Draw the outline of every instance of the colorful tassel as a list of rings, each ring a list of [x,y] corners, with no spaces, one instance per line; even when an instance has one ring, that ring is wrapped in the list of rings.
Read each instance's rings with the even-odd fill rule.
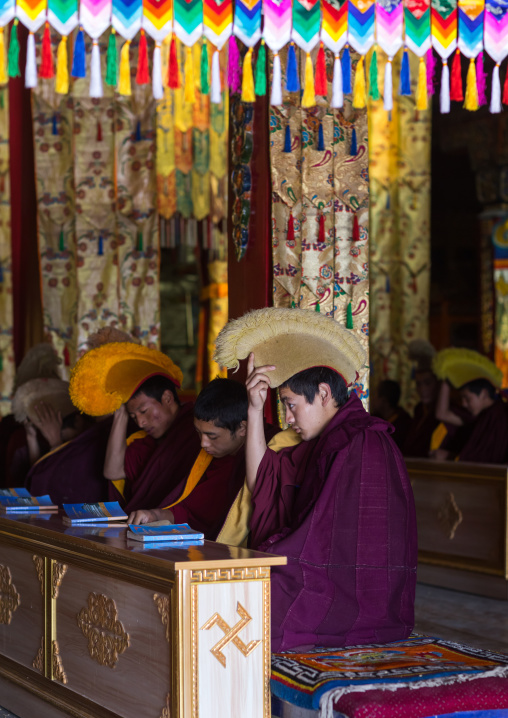
[[[112,28],[108,42],[106,61],[106,72],[105,83],[109,86],[116,87],[118,81],[117,72],[117,57],[116,34],[114,28]]]
[[[84,34],[82,28],[80,28],[76,37],[74,48],[73,61],[71,73],[72,77],[77,78],[84,78],[86,75],[85,45]]]
[[[140,120],[137,120],[136,125],[134,141],[139,143],[142,139],[142,133],[141,124]]]
[[[346,45],[343,53],[341,67],[342,65],[342,79],[343,93],[346,95],[351,94],[352,90],[351,79],[351,63],[349,47],[346,43]]]
[[[102,133],[102,127],[100,121],[97,121],[96,136],[96,140],[97,142],[101,142],[103,138]]]
[[[59,133],[58,132],[58,118],[56,113],[54,113],[52,119],[52,135],[56,137]]]
[[[258,52],[255,71],[255,92],[256,96],[266,96],[267,89],[266,70],[266,52],[265,41],[261,40]]]
[[[286,242],[294,242],[295,237],[294,228],[294,220],[292,212],[290,212],[287,231]]]
[[[283,152],[286,153],[291,153],[291,138],[289,121],[286,125],[285,132],[285,136]]]
[[[16,17],[13,23],[11,30],[8,53],[8,73],[9,77],[20,77],[21,75],[19,64],[19,47],[18,32],[17,28],[19,21]]]
[[[446,114],[450,112],[450,77],[449,68],[447,60],[443,60],[442,69],[441,79],[440,100],[440,111],[442,114]]]
[[[364,66],[364,57],[362,55],[357,63],[354,84],[353,99],[352,104],[354,108],[359,109],[365,108],[366,104],[366,84]]]
[[[451,72],[450,95],[451,100],[456,101],[463,101],[464,99],[462,82],[461,63],[461,59],[460,50],[457,48],[453,61]]]
[[[37,87],[38,81],[37,68],[36,55],[35,40],[33,32],[28,33],[25,73],[25,88],[33,88]]]
[[[2,284],[4,280],[4,273],[2,264],[0,262],[0,284]],[[1,354],[0,356],[1,358]]]
[[[0,354],[0,372],[4,371],[3,370],[3,357],[1,353]]]
[[[480,52],[477,58],[476,77],[477,75],[477,87],[478,101],[479,107],[483,106],[487,104],[486,89],[486,74],[484,68],[484,59],[483,52]]]
[[[325,150],[324,139],[324,135],[322,122],[319,123],[318,134],[318,139],[317,150],[319,151],[323,151]]]
[[[6,62],[5,44],[4,35],[4,29],[2,26],[0,29],[0,84],[6,84],[8,81],[8,76]]]
[[[172,89],[177,89],[181,87],[180,80],[179,69],[178,64],[177,51],[176,38],[174,34],[173,34],[170,47],[168,70],[167,86]]]
[[[319,301],[316,301],[315,306],[315,311],[316,313],[320,313],[320,306]]]
[[[244,60],[242,78],[242,88],[241,99],[242,101],[251,103],[255,102],[254,75],[253,77],[252,59],[253,49],[252,47],[247,50]]]
[[[324,214],[320,213],[318,220],[319,224],[318,233],[318,242],[322,244],[326,243],[325,242],[325,218]]]
[[[377,52],[378,51],[374,50],[372,56],[369,68],[369,97],[374,101],[380,100],[380,94],[378,82],[378,71]]]
[[[315,91],[316,95],[319,96],[326,97],[328,93],[328,86],[326,68],[326,60],[324,46],[321,41],[318,52],[316,62]]]
[[[478,95],[476,77],[476,71],[474,58],[470,58],[470,59],[466,82],[466,90],[464,103],[463,107],[469,111],[475,111],[479,109],[478,99]]]
[[[214,50],[212,57],[211,89],[210,98],[211,103],[216,104],[220,104],[222,100],[222,93],[220,71],[220,63],[219,50]]]
[[[190,104],[194,104],[196,100],[194,70],[192,51],[191,47],[186,47],[186,57],[184,67],[184,98],[186,103]]]
[[[301,103],[302,107],[307,108],[315,106],[315,94],[314,75],[312,61],[310,53],[306,53],[305,74],[305,79],[304,90]]]
[[[426,56],[427,80],[427,92],[428,96],[432,97],[435,93],[435,84],[436,62],[435,56],[432,47],[427,51]]]
[[[156,100],[161,100],[164,96],[164,90],[162,80],[161,44],[156,41],[154,48],[152,66],[152,94]]]
[[[280,57],[277,51],[274,54],[273,65],[272,82],[270,104],[274,106],[282,105],[282,97],[281,74],[281,68]]]
[[[59,251],[62,252],[65,250],[65,244],[64,231],[62,226],[59,237]]]
[[[295,47],[294,42],[291,42],[288,49],[286,69],[286,90],[289,92],[299,92],[301,88],[300,86],[298,68]]]
[[[41,62],[39,74],[41,78],[48,79],[53,78],[55,74],[54,69],[53,57],[51,43],[51,38],[49,25],[46,21],[43,36],[41,54]]]
[[[492,80],[491,100],[490,107],[490,113],[495,114],[500,113],[502,109],[501,100],[501,91],[499,71],[499,63],[496,63],[493,71]]]
[[[347,306],[346,324],[346,328],[350,330],[354,328],[353,318],[352,307],[352,302],[350,301]]]
[[[138,50],[138,60],[136,76],[136,83],[139,85],[144,85],[149,84],[148,59],[148,51],[145,31],[141,28]]]
[[[137,241],[137,251],[139,252],[143,252],[143,234],[141,230],[139,232],[138,230]]]
[[[100,46],[98,40],[93,40],[92,45],[90,68],[90,80],[89,93],[91,98],[103,98],[103,89],[101,67]]]
[[[64,348],[63,352],[64,364],[66,367],[70,366],[70,355],[69,350],[67,345],[65,345]]]
[[[344,103],[342,79],[342,68],[339,54],[336,54],[334,60],[334,68],[332,84],[332,94],[331,107],[335,109],[342,108]]]
[[[355,212],[353,220],[353,227],[352,240],[356,242],[360,240],[360,237],[359,222],[357,214]]]
[[[389,275],[386,275],[385,286],[385,291],[388,295],[390,293],[391,289]]]
[[[502,103],[504,104],[508,104],[508,69],[505,77],[505,81],[503,87],[503,92]]]
[[[393,83],[392,62],[392,58],[388,57],[385,65],[384,76],[383,103],[384,109],[389,113],[393,108]]]
[[[201,50],[200,74],[201,86],[201,93],[204,95],[208,95],[210,90],[209,77],[209,69],[208,54],[207,43],[206,38],[203,38]]]
[[[419,68],[416,101],[416,109],[420,111],[427,110],[428,108],[427,83],[427,74],[424,56],[419,58]]]
[[[99,235],[98,244],[98,253],[97,251],[98,256],[102,256],[104,255],[103,244],[103,240],[102,235]]]
[[[355,128],[353,126],[351,138],[350,152],[350,156],[357,156],[358,151],[357,148],[357,137]]]
[[[131,42],[130,40],[126,40],[121,49],[120,56],[119,81],[118,84],[118,93],[123,96],[131,96],[132,92],[131,87],[130,61],[130,46]]]
[[[403,54],[401,66],[399,93],[400,96],[411,96],[411,85],[410,70],[409,57],[407,48],[405,48]]]
[[[67,38],[66,36],[62,36],[57,51],[57,63],[56,72],[55,91],[59,94],[67,94],[69,90],[69,76],[68,61]]]
[[[239,93],[241,89],[241,58],[237,43],[235,36],[231,36],[229,40],[228,49],[228,84],[231,92],[235,94]]]

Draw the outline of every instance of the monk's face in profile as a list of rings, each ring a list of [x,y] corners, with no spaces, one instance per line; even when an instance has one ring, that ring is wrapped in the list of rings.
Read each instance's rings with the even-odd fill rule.
[[[226,428],[217,426],[213,421],[205,421],[194,419],[194,425],[201,441],[201,447],[214,458],[221,458],[230,455],[234,455],[243,445],[245,441],[246,431],[246,422],[242,421],[239,428],[234,433]]]
[[[477,416],[485,409],[491,406],[493,402],[487,390],[483,389],[477,394],[466,388],[460,390],[461,403],[473,416]]]
[[[310,440],[319,436],[337,411],[337,406],[332,395],[328,384],[320,384],[319,389],[312,403],[308,403],[304,395],[295,394],[287,386],[280,388],[280,398],[285,408],[286,422],[306,441]]]
[[[139,393],[128,401],[126,405],[128,413],[136,422],[140,429],[144,430],[148,435],[156,439],[161,438],[169,429],[175,418],[178,408],[172,393],[166,389],[161,398],[161,402],[143,393]]]
[[[421,401],[424,404],[432,404],[435,400],[437,396],[438,385],[438,381],[434,373],[429,370],[416,372],[415,379],[416,388]]]

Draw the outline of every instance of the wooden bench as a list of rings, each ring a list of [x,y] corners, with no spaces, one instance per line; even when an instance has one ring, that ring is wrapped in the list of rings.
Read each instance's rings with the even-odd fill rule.
[[[270,566],[287,563],[285,558],[209,542],[188,548],[144,549],[140,543],[126,540],[126,527],[97,528],[65,527],[58,515],[44,517],[0,519],[0,704],[21,718],[220,718],[270,718]]]
[[[418,527],[419,554],[418,578],[420,582],[501,599],[508,599],[507,505],[508,489],[508,466],[467,463],[469,462],[439,462],[422,459],[406,459],[409,474],[415,498]]]

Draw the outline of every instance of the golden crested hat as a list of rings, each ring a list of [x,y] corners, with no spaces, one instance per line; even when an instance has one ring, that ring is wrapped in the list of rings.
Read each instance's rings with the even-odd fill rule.
[[[18,388],[14,395],[12,403],[12,408],[16,421],[23,423],[27,418],[33,421],[38,419],[35,410],[35,406],[42,402],[49,405],[64,418],[76,410],[70,398],[69,391],[69,383],[57,378],[35,378],[27,381]]]
[[[83,412],[92,416],[100,416],[114,412],[133,395],[142,383],[152,376],[159,375],[168,377],[178,388],[181,384],[183,375],[179,367],[175,365],[169,357],[157,350],[127,342],[111,342],[90,350],[78,361],[71,374],[70,381],[70,396],[75,406]]]
[[[494,387],[501,388],[503,373],[491,360],[476,351],[462,348],[448,348],[438,352],[433,361],[433,368],[436,375],[439,379],[448,380],[455,388],[459,388],[471,381],[478,379],[487,379]]]
[[[253,351],[255,366],[274,365],[276,369],[267,373],[273,389],[298,372],[317,366],[326,366],[338,372],[349,386],[355,381],[366,360],[366,355],[360,343],[353,333],[330,318],[310,310],[277,308],[266,308],[250,312],[238,319],[232,320],[222,329],[217,338],[214,359],[219,365],[232,369],[238,369],[240,360],[247,358]]]

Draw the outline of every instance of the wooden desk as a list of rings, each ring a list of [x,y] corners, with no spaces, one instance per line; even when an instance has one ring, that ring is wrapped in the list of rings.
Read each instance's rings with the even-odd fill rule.
[[[285,558],[209,542],[184,549],[143,549],[141,543],[126,540],[126,527],[82,528],[64,526],[58,514],[0,520],[0,704],[23,718],[219,718],[270,718],[270,566],[287,563]]]
[[[497,598],[508,599],[508,525],[507,521],[508,467],[503,465],[476,464],[467,462],[440,462],[423,459],[405,459],[414,492],[417,516],[419,552],[418,578],[421,582]]]

